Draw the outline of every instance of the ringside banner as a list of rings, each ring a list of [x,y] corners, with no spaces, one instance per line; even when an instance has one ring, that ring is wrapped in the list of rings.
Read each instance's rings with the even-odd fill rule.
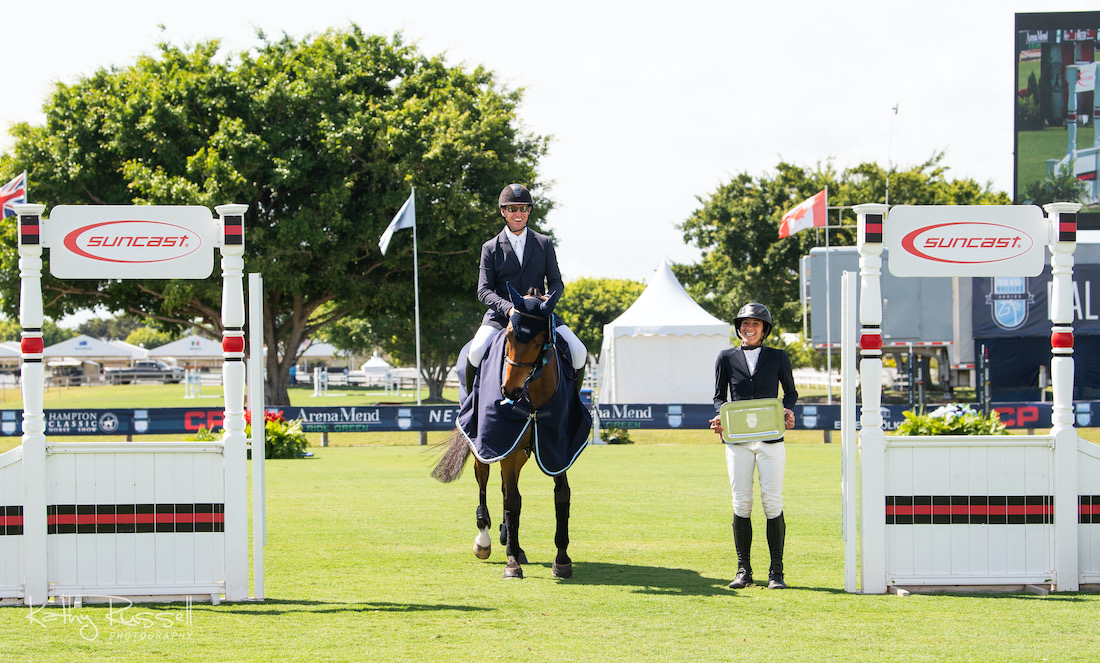
[[[1048,221],[1038,206],[910,206],[900,205],[891,209],[883,229],[884,243],[890,252],[889,270],[898,277],[957,276],[961,277],[1038,276],[1044,269],[1044,250],[1049,237]]]
[[[209,209],[201,206],[83,206],[61,205],[53,208],[49,217],[41,222],[42,245],[50,249],[50,273],[57,278],[67,279],[88,278],[146,279],[205,278],[212,273],[214,265],[214,248],[217,244],[218,226]]]
[[[196,434],[201,428],[219,432],[224,426],[224,410],[216,408],[160,408],[156,409],[89,409],[45,410],[46,436],[172,434],[184,437]],[[447,431],[454,428],[459,409],[457,405],[377,406],[267,408],[269,412],[280,412],[288,420],[301,419],[304,431],[314,433],[426,431]],[[601,426],[628,429],[710,429],[709,421],[714,415],[713,406],[700,404],[617,404],[599,406]],[[1009,429],[1043,429],[1051,427],[1052,403],[1032,402],[1002,402],[993,405]],[[797,404],[794,408],[796,430],[840,430],[840,404]],[[1074,404],[1075,425],[1081,427],[1100,426],[1100,401],[1082,401]],[[0,409],[0,437],[16,437],[22,434],[21,411]],[[904,419],[905,405],[886,405],[882,409],[885,430],[894,430]],[[1095,424],[1090,416],[1094,408],[1099,415]]]

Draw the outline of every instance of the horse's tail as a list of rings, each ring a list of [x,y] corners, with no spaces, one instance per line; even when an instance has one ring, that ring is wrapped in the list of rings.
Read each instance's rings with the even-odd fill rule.
[[[465,438],[457,427],[449,439],[443,443],[446,448],[439,462],[430,475],[444,484],[455,481],[462,473],[470,454],[470,448]]]

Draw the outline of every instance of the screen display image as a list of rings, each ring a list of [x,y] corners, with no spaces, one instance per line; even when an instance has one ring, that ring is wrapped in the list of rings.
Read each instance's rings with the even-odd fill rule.
[[[1095,92],[1098,62],[1097,38],[1100,33],[1100,12],[1016,13],[1015,56],[1015,140],[1014,199],[1019,204],[1042,204],[1056,200],[1084,202],[1089,211],[1100,211],[1100,183],[1096,177],[1100,155],[1100,135],[1094,126],[1100,118],[1100,106]]]

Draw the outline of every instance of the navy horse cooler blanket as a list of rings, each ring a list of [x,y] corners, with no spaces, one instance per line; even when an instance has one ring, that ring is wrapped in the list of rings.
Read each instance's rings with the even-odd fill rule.
[[[502,329],[492,340],[474,382],[473,394],[461,394],[461,405],[457,424],[476,458],[486,464],[501,460],[514,450],[528,430],[533,427],[532,454],[541,470],[550,477],[560,474],[569,468],[587,445],[592,425],[591,413],[580,400],[574,376],[562,368],[568,355],[568,347],[559,339],[555,350],[557,354],[558,387],[552,400],[532,415],[527,402],[512,402],[502,398],[501,384],[505,353],[506,334]],[[459,361],[459,384],[463,384],[468,346],[462,350]]]

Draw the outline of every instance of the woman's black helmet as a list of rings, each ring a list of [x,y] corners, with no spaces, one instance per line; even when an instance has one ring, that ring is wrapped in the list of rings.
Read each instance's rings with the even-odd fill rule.
[[[520,204],[527,204],[533,206],[533,200],[531,195],[527,188],[520,184],[510,184],[503,189],[499,197],[499,206],[502,207],[507,205]]]
[[[738,312],[734,322],[734,330],[738,337],[741,338],[739,329],[743,320],[749,318],[757,319],[762,321],[764,326],[763,334],[763,338],[767,338],[773,326],[771,313],[762,303],[750,302],[742,307]]]

